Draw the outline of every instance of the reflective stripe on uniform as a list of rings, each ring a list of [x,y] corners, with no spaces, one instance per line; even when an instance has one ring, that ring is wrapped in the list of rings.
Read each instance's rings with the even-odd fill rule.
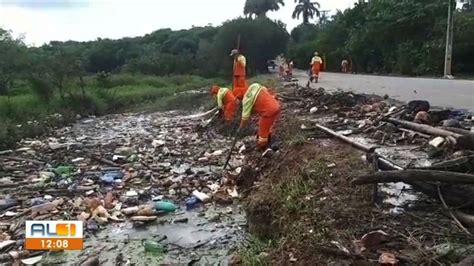
[[[246,60],[245,56],[241,55],[240,54],[237,58],[237,60],[241,65],[245,67],[246,65]]]
[[[226,94],[229,90],[228,88],[220,88],[217,95],[217,104],[218,108],[222,108],[223,106],[223,99]]]
[[[252,109],[260,92],[264,87],[257,83],[253,83],[255,84],[250,85],[248,89],[243,98],[242,105],[242,119],[249,119],[251,115]]]
[[[318,63],[322,64],[322,60],[321,57],[317,56],[314,56],[311,61],[311,65],[312,65],[317,62]]]
[[[258,142],[263,143],[268,142],[268,138],[258,137]]]

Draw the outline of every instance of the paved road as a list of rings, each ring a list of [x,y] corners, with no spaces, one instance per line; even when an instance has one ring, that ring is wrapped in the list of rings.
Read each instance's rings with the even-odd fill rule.
[[[429,101],[432,106],[450,107],[466,109],[474,113],[474,81],[466,80],[450,80],[423,78],[393,77],[355,74],[329,73],[323,72],[319,84],[311,84],[315,89],[318,85],[327,89],[336,89],[351,90],[355,92],[382,95],[388,94],[391,98],[406,102],[415,99],[424,99]],[[304,71],[296,70],[295,75],[301,85],[305,87],[308,77]]]

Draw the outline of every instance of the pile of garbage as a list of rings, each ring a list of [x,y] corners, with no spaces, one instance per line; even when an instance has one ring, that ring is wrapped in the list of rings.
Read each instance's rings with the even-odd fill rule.
[[[391,146],[413,144],[431,144],[426,148],[432,158],[448,156],[454,145],[459,149],[473,149],[474,122],[472,114],[464,110],[460,110],[431,107],[428,101],[420,100],[413,100],[406,104],[383,96],[360,94],[340,90],[328,92],[324,88],[312,89],[299,87],[280,96],[281,100],[286,102],[289,107],[304,115],[308,120],[322,123],[346,136],[360,134],[367,135],[378,144]]]
[[[392,170],[378,172],[354,180],[354,184],[403,182],[448,206],[459,208],[453,215],[466,224],[473,224],[473,215],[464,212],[472,212],[474,193],[474,176],[472,172],[474,168],[474,116],[465,110],[460,110],[432,107],[427,100],[414,100],[407,103],[398,102],[385,96],[367,95],[341,91],[326,91],[322,88],[316,90],[298,87],[280,96],[290,108],[303,115],[304,123],[300,126],[305,130],[322,131],[367,153],[367,159],[376,166],[377,170]],[[416,152],[417,157],[405,160]]]
[[[165,217],[196,209],[204,213],[216,203],[225,205],[217,210],[229,216],[236,208],[234,202],[239,196],[237,189],[230,178],[223,178],[222,167],[231,142],[211,130],[200,136],[195,129],[201,121],[199,116],[184,116],[175,112],[149,114],[125,114],[83,119],[76,124],[56,130],[52,135],[36,139],[25,139],[18,143],[18,149],[0,151],[0,225],[1,229],[0,250],[0,263],[37,255],[38,252],[26,252],[22,248],[25,231],[24,220],[80,220],[84,222],[84,229],[88,234],[101,231],[111,224],[129,223],[138,226],[160,223],[187,223],[189,218]],[[232,157],[230,169],[236,169],[243,164],[244,156],[239,154]]]

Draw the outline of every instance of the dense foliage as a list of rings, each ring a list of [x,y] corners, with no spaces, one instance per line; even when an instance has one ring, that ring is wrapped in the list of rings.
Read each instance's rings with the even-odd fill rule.
[[[306,68],[312,54],[316,49],[325,56],[328,70],[339,71],[341,59],[352,61],[354,71],[373,73],[395,73],[409,75],[441,75],[443,70],[448,2],[444,0],[430,0],[408,1],[387,0],[379,1],[374,0],[367,3],[355,4],[354,8],[339,12],[328,22],[322,25],[301,25],[292,31],[292,43],[290,47],[290,55],[299,67]],[[461,10],[455,11],[454,28],[453,71],[454,75],[462,73],[474,74],[474,12],[467,6]]]
[[[313,19],[316,15],[316,17],[320,17],[320,10],[319,12],[320,4],[317,2],[313,2],[310,0],[295,0],[296,5],[294,10],[292,14],[292,18],[295,19],[299,19],[301,15],[303,19],[303,24],[309,24],[310,19]]]
[[[284,7],[284,1],[282,0],[246,0],[244,8],[244,13],[245,15],[250,17],[250,18],[254,15],[257,17],[265,17],[267,12],[272,11],[276,11],[280,9],[280,5]]]

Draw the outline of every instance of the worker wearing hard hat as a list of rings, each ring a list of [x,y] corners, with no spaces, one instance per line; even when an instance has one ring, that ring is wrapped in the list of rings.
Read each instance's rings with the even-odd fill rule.
[[[215,85],[211,87],[211,94],[216,97],[217,101],[217,105],[219,110],[219,112],[223,117],[226,122],[230,122],[232,121],[238,106],[238,102],[236,98],[234,96],[231,90],[227,88],[220,88],[219,86]]]
[[[270,140],[272,128],[280,111],[280,104],[270,92],[267,88],[257,83],[253,83],[248,88],[243,98],[242,105],[242,116],[240,126],[241,129],[247,124],[252,113],[260,115],[257,144],[259,149],[264,150],[268,147]]]
[[[245,56],[241,54],[239,50],[235,49],[233,49],[230,54],[230,56],[234,57],[233,70],[233,92],[234,96],[240,99],[243,97],[247,88],[246,75],[246,60]]]
[[[307,88],[308,86],[309,88],[310,82],[315,82],[317,83],[319,78],[321,67],[323,62],[321,57],[319,57],[318,52],[314,52],[314,56],[312,57],[310,65],[311,65],[311,75],[310,79],[307,84]]]

